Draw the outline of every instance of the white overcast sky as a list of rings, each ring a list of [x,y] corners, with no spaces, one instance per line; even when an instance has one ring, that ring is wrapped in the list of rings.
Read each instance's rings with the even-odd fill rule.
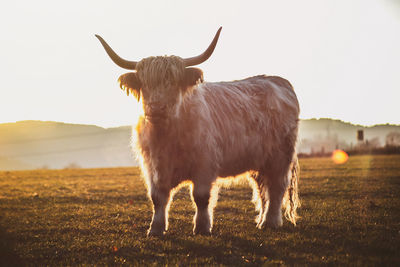
[[[113,64],[93,34],[99,34],[124,58],[135,60],[154,55],[178,55],[186,58],[201,53],[209,44],[219,26],[223,26],[219,42],[211,58],[200,66],[204,70],[206,81],[218,81],[239,79],[259,74],[277,75],[287,78],[294,86],[301,105],[301,118],[316,118],[327,117],[365,125],[384,123],[400,124],[400,0],[266,1],[204,1],[44,1],[31,1],[3,1],[0,6],[0,123],[24,120],[47,120],[100,125],[106,127],[128,125],[133,121],[135,101],[133,97],[128,97],[118,88],[117,77],[127,71]]]

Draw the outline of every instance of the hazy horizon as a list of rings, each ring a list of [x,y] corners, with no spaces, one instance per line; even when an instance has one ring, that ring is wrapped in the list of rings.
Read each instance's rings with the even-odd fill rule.
[[[31,119],[33,120],[24,120],[5,122],[0,122],[0,125],[3,124],[24,123],[22,122],[42,122],[47,123],[45,122],[54,123],[73,124],[77,125],[94,126],[100,127],[106,129],[122,127],[130,127],[135,125],[133,123],[129,124],[125,124],[110,126],[104,126],[93,123],[81,123],[62,121],[42,120],[37,120]],[[399,124],[387,123],[380,123],[368,125],[360,124],[355,123],[338,119],[332,118],[311,118],[303,119],[305,118],[300,118],[300,120],[327,120],[338,121],[356,126],[367,127],[371,127],[383,125],[396,126],[400,126],[400,122]]]
[[[188,57],[201,53],[208,45],[218,28],[223,27],[217,47],[209,60],[198,66],[204,71],[205,81],[220,81],[235,80],[261,74],[282,76],[292,82],[299,99],[302,119],[321,118],[330,118],[367,126],[390,123],[400,125],[400,80],[398,76],[400,57],[400,6],[398,1],[392,0],[319,1],[315,0],[278,2],[268,1],[204,1],[200,4],[190,1],[121,1],[117,2],[101,1],[71,1],[63,3],[41,0],[33,2],[26,0],[4,4],[0,12],[0,23],[5,26],[1,34],[0,69],[2,76],[0,83],[0,123],[28,120],[56,121],[79,124],[91,124],[103,127],[114,127],[134,124],[137,105],[134,97],[128,97],[120,90],[116,81],[119,75],[128,72],[116,66],[107,56],[94,34],[100,34],[124,58],[135,60],[154,55],[176,55]]]
[[[132,127],[125,125],[120,127],[104,128],[95,125],[77,124],[66,124],[58,122],[40,121],[23,121],[19,123],[0,124],[0,170],[47,168],[66,168],[70,166],[79,166],[84,168],[101,167],[111,167],[137,165],[135,158],[132,154],[131,140]],[[385,146],[388,140],[393,143],[400,144],[400,125],[383,125],[372,127],[365,127],[346,123],[341,121],[327,119],[319,120],[301,120],[299,124],[299,133],[296,151],[301,154],[307,154],[320,151],[330,152],[338,148],[348,150],[357,144],[357,131],[364,130],[364,136],[371,148],[377,148]]]

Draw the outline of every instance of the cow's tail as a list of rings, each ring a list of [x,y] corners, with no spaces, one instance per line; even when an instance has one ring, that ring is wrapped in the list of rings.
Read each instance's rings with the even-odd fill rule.
[[[287,190],[285,194],[284,205],[285,209],[285,213],[284,213],[286,218],[296,226],[296,222],[299,217],[297,213],[297,208],[301,205],[298,192],[298,185],[300,170],[300,168],[298,160],[296,153],[293,158],[293,160],[290,167],[289,177],[289,185]]]

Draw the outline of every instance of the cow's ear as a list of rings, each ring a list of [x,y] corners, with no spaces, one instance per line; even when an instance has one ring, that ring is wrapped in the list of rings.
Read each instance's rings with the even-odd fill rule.
[[[140,81],[138,78],[136,73],[127,73],[122,75],[121,75],[118,80],[121,89],[125,91],[126,91],[127,95],[129,95],[129,93],[132,93],[139,102],[140,98],[140,91],[142,86]]]
[[[185,75],[183,83],[183,87],[186,88],[197,84],[203,82],[203,73],[201,69],[195,68],[185,68]]]

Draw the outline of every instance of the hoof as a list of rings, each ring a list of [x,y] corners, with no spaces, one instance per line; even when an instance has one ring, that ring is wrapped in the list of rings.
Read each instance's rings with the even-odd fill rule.
[[[193,230],[193,234],[195,235],[210,236],[211,234],[211,230],[209,229],[204,229],[196,228]]]
[[[266,220],[265,224],[267,227],[275,229],[281,227],[283,224],[283,222],[281,217],[277,217],[273,218],[270,218]]]
[[[157,230],[149,229],[147,233],[147,237],[162,237],[165,233],[165,231],[159,230]]]

